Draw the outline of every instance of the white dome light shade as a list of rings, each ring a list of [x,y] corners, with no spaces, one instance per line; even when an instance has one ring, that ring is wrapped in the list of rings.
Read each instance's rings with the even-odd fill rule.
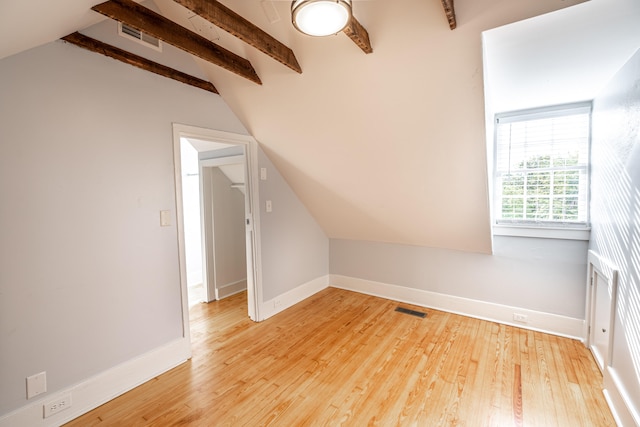
[[[335,34],[343,30],[347,25],[351,18],[351,0],[296,0],[292,2],[292,21],[294,26],[300,31],[311,36],[326,36]]]

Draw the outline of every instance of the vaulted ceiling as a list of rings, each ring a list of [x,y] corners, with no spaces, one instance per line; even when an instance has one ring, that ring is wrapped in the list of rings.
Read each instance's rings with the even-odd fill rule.
[[[298,33],[290,23],[290,0],[221,0],[228,10],[245,19],[290,50],[295,57],[295,65],[286,51],[281,55],[262,51],[239,29],[220,28],[195,13],[199,0],[157,0],[142,4],[227,51],[229,59],[245,71],[239,72],[192,51],[197,67],[175,64],[182,72],[212,84],[249,131],[256,138],[329,237],[410,244],[489,253],[491,249],[485,146],[483,71],[481,33],[486,30],[577,4],[583,0],[456,0],[455,22],[451,0],[355,0],[353,10],[360,27],[331,37],[313,38]],[[93,0],[3,0],[0,6],[0,34],[5,42],[0,47],[0,58],[73,34],[90,32],[90,27],[108,18],[91,9],[102,2]],[[362,30],[366,29],[372,53],[368,53]]]

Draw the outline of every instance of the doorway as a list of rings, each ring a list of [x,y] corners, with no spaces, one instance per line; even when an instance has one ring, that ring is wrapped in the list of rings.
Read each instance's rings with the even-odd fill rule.
[[[256,149],[254,139],[248,136],[182,125],[174,124],[174,157],[176,188],[176,215],[178,226],[178,237],[184,329],[187,337],[189,325],[188,313],[189,305],[196,301],[207,302],[222,298],[242,290],[247,289],[247,313],[252,320],[258,320],[257,305],[258,287],[255,258],[257,254],[255,240],[257,235],[254,225],[252,167]],[[216,205],[214,197],[222,197],[217,221],[221,224],[217,234],[215,227]],[[237,206],[234,212],[220,212],[232,199]],[[216,263],[216,246],[221,247],[219,259]],[[230,270],[230,256],[237,261]],[[229,232],[229,220],[234,223],[233,231]]]

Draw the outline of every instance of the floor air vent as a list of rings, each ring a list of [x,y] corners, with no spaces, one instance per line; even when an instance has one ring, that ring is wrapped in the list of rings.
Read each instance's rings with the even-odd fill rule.
[[[427,313],[409,309],[401,307],[397,307],[394,311],[422,318],[425,318],[427,315]]]

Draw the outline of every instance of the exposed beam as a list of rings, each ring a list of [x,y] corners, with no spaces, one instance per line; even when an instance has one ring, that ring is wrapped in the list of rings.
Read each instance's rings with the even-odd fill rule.
[[[454,0],[441,0],[449,25],[451,30],[455,29],[457,25],[456,20],[454,6]]]
[[[298,73],[302,73],[302,70],[292,50],[249,21],[215,0],[173,0],[220,28],[226,31]]]
[[[209,82],[189,75],[182,72],[131,53],[81,34],[78,31],[62,38],[63,40],[91,51],[99,53],[145,70],[198,88],[218,94],[217,89]]]
[[[228,70],[256,83],[261,84],[259,77],[249,61],[213,43],[205,38],[130,0],[111,0],[104,3],[94,6],[93,10],[113,19],[124,23],[136,29],[147,33],[165,42]]]
[[[362,25],[353,15],[347,27],[342,31],[367,54],[372,53],[373,51],[370,41],[369,36],[367,31]]]

